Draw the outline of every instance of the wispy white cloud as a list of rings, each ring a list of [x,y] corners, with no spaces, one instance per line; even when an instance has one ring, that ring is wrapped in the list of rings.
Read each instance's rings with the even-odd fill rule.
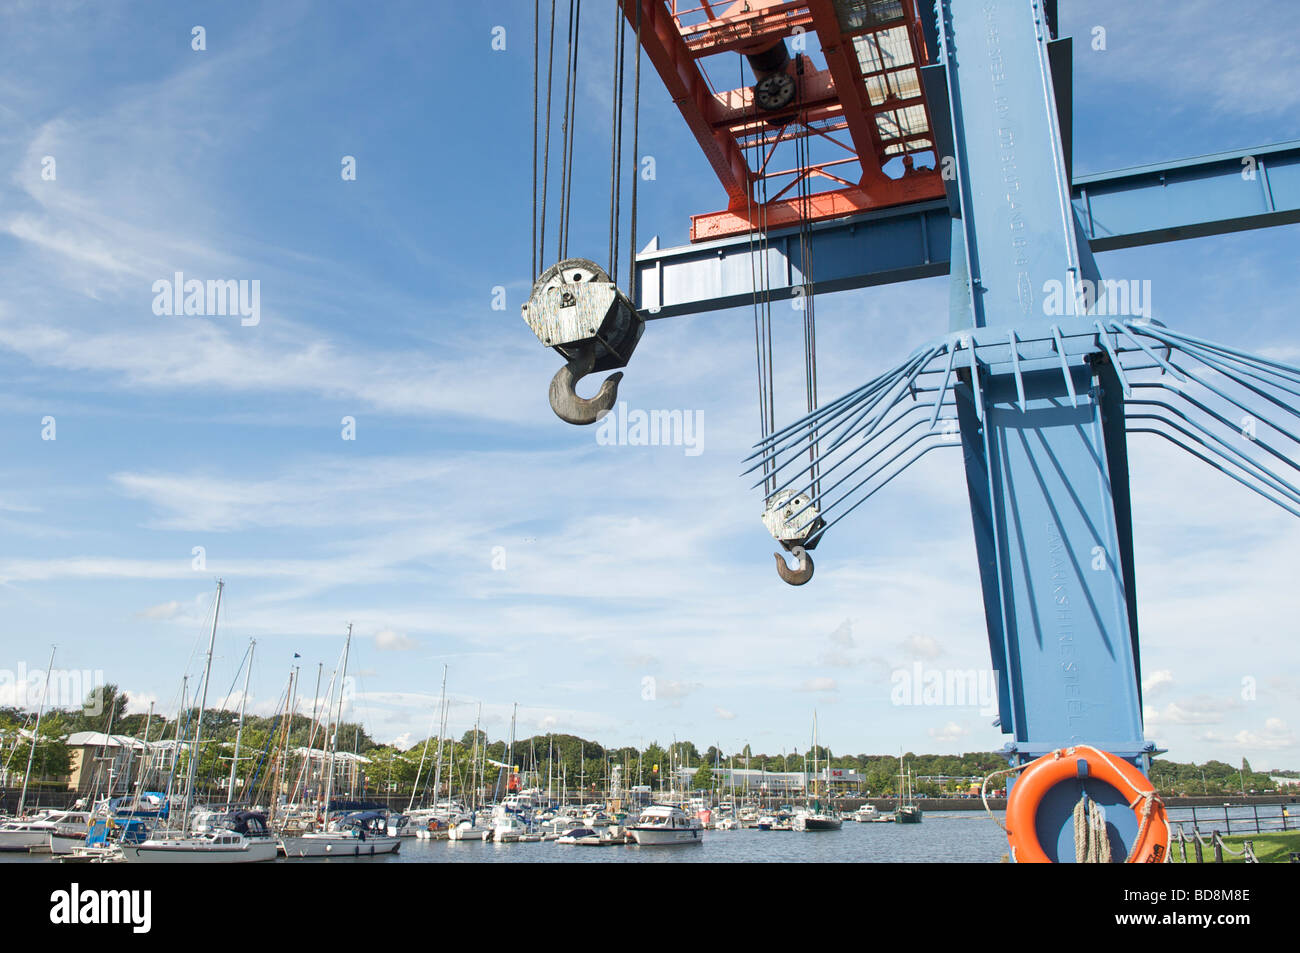
[[[384,628],[375,634],[376,647],[382,651],[410,651],[418,647],[418,642],[405,634],[397,632],[390,628]]]

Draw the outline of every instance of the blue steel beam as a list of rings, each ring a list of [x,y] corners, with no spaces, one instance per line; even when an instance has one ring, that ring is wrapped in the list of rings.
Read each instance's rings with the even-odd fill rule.
[[[1051,333],[1059,363],[1053,370],[998,372],[973,365],[955,390],[991,656],[1008,689],[1000,695],[1000,723],[1012,764],[1023,764],[1054,749],[1092,744],[1148,770],[1150,746],[1143,734],[1125,435],[1122,416],[1113,417],[1122,396],[1117,375],[1084,356],[1068,354],[1059,328],[1047,328],[1041,296],[1048,282],[1098,281],[1099,275],[1067,172],[1043,12],[1037,0],[939,0],[939,61],[946,71],[960,217],[952,219],[951,328],[988,329],[1010,341]],[[1037,835],[1049,857],[1074,861],[1073,809],[1083,790],[1081,781],[1055,785],[1035,811]],[[1087,794],[1106,807],[1113,852],[1124,857],[1138,834],[1135,820],[1119,810],[1127,801],[1119,790],[1093,783]]]
[[[1071,191],[1073,210],[1093,251],[1111,250],[1300,222],[1300,140],[1257,148],[1077,177]],[[638,255],[638,306],[652,319],[748,305],[754,300],[754,276],[765,273],[758,265],[766,258],[772,299],[789,298],[804,282],[797,230],[772,231],[765,244],[744,236],[664,249],[655,240]],[[947,202],[936,200],[813,225],[812,234],[816,293],[838,291],[948,274],[951,254],[950,218]]]

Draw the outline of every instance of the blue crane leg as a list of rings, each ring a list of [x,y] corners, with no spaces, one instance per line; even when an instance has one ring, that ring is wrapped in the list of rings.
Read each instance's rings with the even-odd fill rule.
[[[979,365],[975,379],[967,368],[955,390],[993,666],[1000,674],[1000,721],[1012,763],[1022,763],[1061,747],[1085,742],[1146,767],[1149,749],[1143,737],[1122,390],[1106,361],[1076,354],[1053,368],[1036,365],[1022,372]],[[1099,276],[1072,203],[1049,61],[1047,20],[1039,0],[984,0],[980,3],[940,1],[937,10],[957,172],[958,217],[953,224],[951,322],[954,330],[989,327],[1041,338],[1053,321],[1043,306],[1050,282],[1057,281],[1069,297],[1079,279]],[[1124,857],[1137,826],[1120,793],[1096,780],[1082,780],[1055,788],[1038,812],[1039,840],[1051,856],[1073,860],[1071,812],[1083,789],[1107,808],[1113,852]]]

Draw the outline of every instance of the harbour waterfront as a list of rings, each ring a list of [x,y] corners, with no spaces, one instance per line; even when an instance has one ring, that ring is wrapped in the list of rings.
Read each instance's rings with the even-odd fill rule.
[[[500,844],[487,841],[432,841],[404,838],[399,854],[358,860],[349,858],[346,863],[753,863],[891,863],[997,863],[1006,854],[1006,841],[1001,829],[982,812],[939,812],[926,815],[925,824],[913,825],[845,823],[841,831],[810,833],[748,829],[708,831],[702,845],[664,848],[641,848],[634,846],[587,847],[563,845],[553,842]],[[49,855],[0,854],[0,863],[50,863]],[[292,863],[338,863],[344,861],[294,859]]]
[[[403,844],[401,854],[387,862],[410,863],[446,862],[459,863],[814,863],[941,863],[945,862],[998,863],[1007,850],[1003,831],[983,813],[928,814],[923,825],[845,823],[841,831],[807,833],[745,829],[707,832],[702,845],[665,848],[610,847],[606,848],[568,847],[551,842],[531,844],[455,843],[440,841]]]
[[[1,420],[14,455],[0,498],[11,549],[0,560],[7,633],[0,655],[0,850],[19,880],[119,862],[90,876],[191,889],[184,879],[125,865],[289,863],[1021,863],[1300,862],[1299,665],[1285,623],[1300,611],[1299,562],[1300,487],[1276,464],[1300,461],[1300,367],[1283,305],[1300,292],[1300,140],[1280,141],[1288,100],[1206,112],[1206,89],[1153,89],[1132,70],[1232,60],[1300,89],[1300,61],[1269,45],[1300,32],[1300,6],[1225,41],[1212,10],[1114,19],[1111,57],[1097,11],[1044,0],[777,0],[721,5],[616,0],[612,38],[580,10],[503,0],[490,14],[428,7],[277,17],[266,0],[244,0],[217,22],[121,17],[73,31],[35,5],[10,32],[56,42],[19,44],[6,76],[23,101],[8,204],[20,210],[0,317],[0,358],[16,388]],[[1213,104],[1260,101],[1238,69]],[[750,309],[755,341],[725,315]],[[531,128],[531,197],[520,186]]]

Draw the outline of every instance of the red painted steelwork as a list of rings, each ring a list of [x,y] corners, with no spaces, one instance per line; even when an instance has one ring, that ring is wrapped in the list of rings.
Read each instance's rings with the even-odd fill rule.
[[[635,25],[639,6],[643,47],[727,194],[727,210],[692,216],[692,242],[855,214],[873,209],[935,199],[945,194],[939,174],[931,168],[911,167],[911,156],[933,152],[929,109],[920,86],[919,67],[926,59],[916,0],[737,0],[728,3],[715,0],[619,0],[627,21]],[[817,70],[797,44],[786,70],[798,83],[797,105],[774,114],[756,109],[752,86],[717,91],[703,68],[706,57],[756,52],[793,37],[809,43],[815,32],[827,65]],[[831,160],[809,158],[803,167],[772,160],[775,149],[800,139],[838,147]],[[896,177],[885,172],[885,165],[903,156],[908,171]],[[791,194],[802,181],[813,190],[810,201]]]

